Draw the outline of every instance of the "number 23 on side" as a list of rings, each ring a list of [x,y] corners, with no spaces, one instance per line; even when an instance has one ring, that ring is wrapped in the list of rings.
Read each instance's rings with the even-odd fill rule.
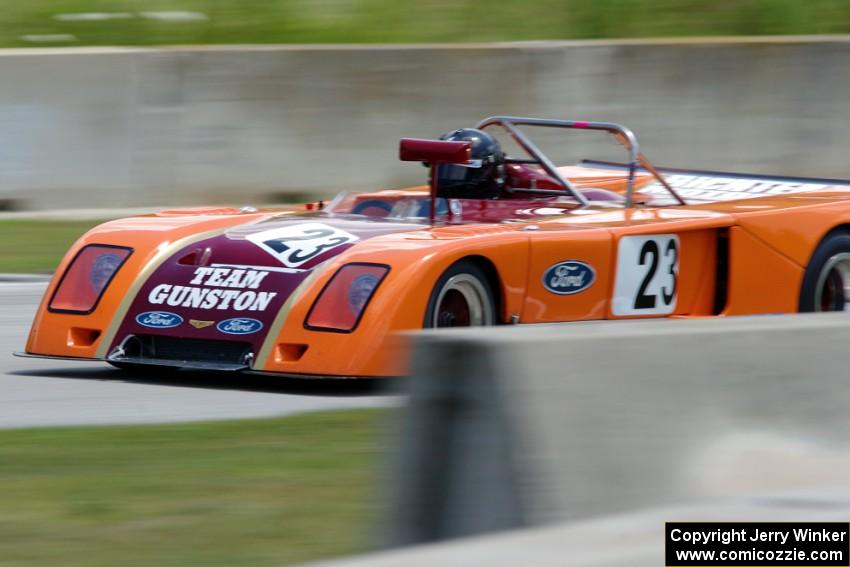
[[[661,234],[663,235],[628,236],[620,238],[618,247],[615,288],[612,303],[612,314],[617,315],[666,315],[674,312],[676,305],[680,246],[678,236],[674,234]]]

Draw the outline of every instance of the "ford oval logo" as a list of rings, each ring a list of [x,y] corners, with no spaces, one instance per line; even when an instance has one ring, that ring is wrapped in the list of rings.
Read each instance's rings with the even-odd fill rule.
[[[231,318],[218,323],[216,327],[219,331],[228,334],[239,335],[243,335],[255,333],[263,328],[263,324],[261,321],[251,318]]]
[[[173,313],[161,311],[151,311],[138,314],[135,319],[137,323],[143,326],[151,328],[171,328],[179,326],[183,321],[182,317]]]
[[[561,295],[566,295],[578,293],[590,287],[595,279],[595,270],[589,265],[584,262],[573,260],[558,263],[548,268],[543,277],[543,285],[550,292]]]

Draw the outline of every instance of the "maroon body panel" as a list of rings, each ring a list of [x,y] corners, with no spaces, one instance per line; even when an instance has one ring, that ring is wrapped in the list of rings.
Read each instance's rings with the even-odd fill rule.
[[[352,247],[359,241],[385,234],[420,229],[422,225],[343,219],[306,215],[302,217],[290,217],[237,227],[181,249],[157,268],[143,284],[133,301],[110,347],[110,353],[130,335],[157,335],[185,339],[230,340],[250,343],[255,353],[259,350],[278,312],[296,288],[320,264]],[[298,249],[305,242],[311,244],[309,249]]]

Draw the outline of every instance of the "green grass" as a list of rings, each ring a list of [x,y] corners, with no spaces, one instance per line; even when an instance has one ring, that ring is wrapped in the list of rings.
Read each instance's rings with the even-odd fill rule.
[[[453,42],[585,38],[850,33],[850,3],[845,0],[736,0],[729,2],[710,0],[500,0],[283,0],[9,0],[0,11],[0,46],[32,46],[20,38],[25,34],[74,34],[79,41],[67,45],[161,45],[165,44]],[[136,17],[124,20],[63,22],[52,18],[56,14],[86,12],[137,12],[168,10],[195,11],[208,15],[208,21],[169,23]]]
[[[271,419],[173,425],[57,428],[0,431],[0,563],[5,567],[41,565],[84,566],[181,566],[284,565],[363,551],[374,544],[376,513],[376,472],[383,449],[381,432],[388,410],[350,410]]]
[[[53,272],[63,256],[73,242],[86,231],[104,221],[10,220],[0,220],[0,272],[27,273]]]

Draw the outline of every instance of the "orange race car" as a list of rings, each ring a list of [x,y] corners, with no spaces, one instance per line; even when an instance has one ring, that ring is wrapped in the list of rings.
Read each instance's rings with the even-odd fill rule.
[[[455,130],[438,140],[402,139],[401,159],[429,164],[431,185],[405,190],[342,195],[325,207],[320,203],[275,210],[212,208],[168,211],[109,222],[89,231],[69,250],[47,290],[32,327],[24,356],[105,361],[126,369],[146,365],[259,372],[284,375],[347,377],[403,375],[404,362],[389,345],[394,331],[433,327],[664,317],[695,317],[842,310],[850,303],[850,181],[658,169],[644,158],[630,129],[610,123],[491,116],[472,129]],[[527,135],[528,127],[600,131],[614,137],[629,153],[625,163],[584,161],[559,168]],[[507,157],[498,138],[518,149],[518,157]]]

